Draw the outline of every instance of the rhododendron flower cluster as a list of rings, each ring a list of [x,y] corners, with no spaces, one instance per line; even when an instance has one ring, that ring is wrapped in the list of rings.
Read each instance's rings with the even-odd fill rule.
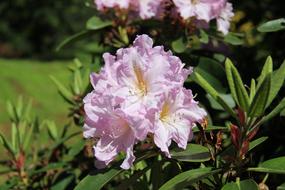
[[[233,11],[232,4],[224,0],[154,0],[94,0],[98,10],[102,11],[106,9],[115,8],[124,9],[136,14],[142,19],[147,19],[155,17],[160,19],[163,15],[167,15],[170,17],[180,17],[185,20],[194,19],[198,21],[202,21],[208,23],[212,20],[216,19],[217,23],[217,27],[223,34],[227,34],[230,26],[230,19],[234,16]]]
[[[84,137],[97,139],[97,143],[94,147],[97,167],[104,167],[114,160],[120,152],[126,153],[126,158],[120,167],[127,169],[131,167],[135,159],[133,151],[135,144],[148,138],[152,138],[155,145],[169,158],[169,147],[172,141],[175,141],[180,148],[186,148],[188,142],[192,136],[192,127],[195,126],[195,122],[201,122],[206,115],[204,109],[200,108],[194,99],[191,91],[183,87],[184,82],[192,70],[184,68],[184,65],[179,58],[173,55],[170,51],[166,52],[162,46],[157,46],[153,47],[153,40],[145,34],[137,37],[132,46],[128,48],[119,49],[115,56],[105,52],[103,56],[105,64],[99,74],[95,73],[91,74],[91,82],[94,90],[84,98],[84,107],[86,115],[84,129]]]

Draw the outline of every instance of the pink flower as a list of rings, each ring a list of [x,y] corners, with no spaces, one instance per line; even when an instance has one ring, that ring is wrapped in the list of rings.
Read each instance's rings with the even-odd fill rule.
[[[94,152],[97,159],[97,166],[105,166],[115,159],[120,152],[126,153],[126,158],[120,167],[127,169],[131,167],[135,157],[133,153],[133,147],[139,141],[144,141],[148,133],[154,133],[154,140],[157,145],[164,152],[168,153],[168,149],[171,139],[178,143],[178,146],[185,148],[191,132],[191,127],[205,115],[194,101],[191,92],[183,89],[183,84],[187,77],[191,73],[191,69],[183,69],[184,65],[177,56],[173,56],[171,52],[165,52],[162,46],[157,46],[153,47],[153,40],[146,35],[141,35],[136,38],[132,47],[118,50],[115,56],[108,54],[104,54],[105,65],[99,74],[92,73],[91,78],[91,82],[94,90],[84,98],[84,107],[86,115],[84,129],[84,137],[98,139],[97,143],[94,147]],[[180,123],[175,123],[176,114],[180,114],[183,119],[179,120]],[[164,126],[171,125],[165,122],[174,122],[167,130]],[[182,122],[188,122],[183,125],[179,126]],[[180,128],[174,132],[175,127]]]
[[[211,4],[209,3],[205,0],[173,0],[174,3],[178,10],[178,11],[183,19],[188,19],[192,17],[194,17],[199,20],[204,20],[208,22],[210,21],[211,15]]]
[[[226,3],[225,8],[224,6],[220,13],[217,19],[217,24],[218,30],[222,32],[225,36],[228,32],[230,27],[230,21],[231,19],[234,15],[232,5],[231,3]]]
[[[158,111],[156,117],[155,123],[154,140],[155,144],[166,154],[166,156],[170,157],[168,148],[170,145],[172,140],[176,142],[179,147],[185,149],[188,141],[192,139],[192,129],[196,122],[201,122],[207,114],[204,109],[200,108],[197,103],[193,98],[191,90],[187,90],[183,88],[172,88],[169,92],[162,95],[160,101],[158,105]]]
[[[102,10],[106,8],[113,8],[117,7],[123,9],[127,9],[129,7],[131,0],[95,0],[95,4],[96,4],[98,10]]]

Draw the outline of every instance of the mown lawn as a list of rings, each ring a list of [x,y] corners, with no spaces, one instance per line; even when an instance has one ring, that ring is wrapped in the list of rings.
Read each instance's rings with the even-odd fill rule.
[[[33,105],[32,112],[38,116],[43,119],[50,119],[62,123],[66,120],[67,106],[59,95],[55,86],[49,76],[53,75],[65,84],[68,84],[69,72],[66,67],[73,62],[71,61],[60,61],[44,62],[32,60],[12,60],[0,59],[0,130],[7,134],[10,124],[8,115],[6,111],[6,103],[8,100],[14,102],[18,99],[19,96],[22,96],[26,102],[31,98]]]

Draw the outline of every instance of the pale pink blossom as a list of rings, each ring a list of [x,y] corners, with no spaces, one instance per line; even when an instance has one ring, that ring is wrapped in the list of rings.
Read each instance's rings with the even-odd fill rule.
[[[143,141],[149,133],[154,133],[154,140],[156,144],[161,150],[167,154],[169,143],[173,140],[177,143],[179,147],[185,148],[191,133],[191,129],[195,122],[200,121],[205,114],[193,99],[191,92],[183,89],[183,83],[191,72],[191,69],[185,69],[183,64],[179,58],[164,50],[162,46],[153,46],[153,40],[146,35],[142,35],[137,37],[132,46],[128,48],[119,49],[115,56],[107,53],[103,55],[105,63],[99,74],[93,73],[91,76],[91,82],[94,90],[84,98],[85,121],[84,130],[84,137],[97,139],[97,143],[94,147],[94,153],[97,160],[97,167],[105,166],[112,162],[120,152],[126,153],[126,157],[121,166],[122,168],[127,169],[131,167],[135,159],[133,148],[138,141]],[[175,119],[177,114],[183,118],[181,120]],[[175,122],[171,124],[165,122]],[[177,132],[173,130],[177,128]]]
[[[226,6],[221,10],[220,14],[217,19],[217,26],[218,30],[222,32],[225,36],[228,32],[230,27],[230,21],[231,19],[234,15],[232,5],[231,3],[226,3]]]
[[[193,98],[191,90],[187,90],[184,88],[174,88],[167,93],[163,94],[158,105],[158,110],[155,121],[154,141],[157,146],[166,154],[166,156],[170,157],[168,148],[171,144],[172,140],[176,142],[179,147],[185,149],[189,140],[191,140],[193,135],[192,132],[192,128],[196,125],[195,122],[200,122],[204,119],[207,114],[204,109],[200,108],[197,103]]]
[[[95,4],[96,4],[98,10],[104,10],[106,8],[113,8],[117,7],[122,9],[126,9],[129,8],[130,4],[130,2],[133,0],[95,0]]]

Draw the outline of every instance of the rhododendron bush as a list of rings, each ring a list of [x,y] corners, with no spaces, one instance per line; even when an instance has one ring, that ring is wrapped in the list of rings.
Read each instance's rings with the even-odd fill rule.
[[[72,119],[69,124],[61,128],[51,121],[34,119],[29,115],[29,106],[24,106],[21,99],[17,105],[9,103],[8,108],[12,124],[10,139],[1,134],[0,140],[11,158],[8,162],[11,172],[2,188],[7,189],[156,189],[162,190],[175,189],[224,189],[256,190],[272,188],[284,189],[285,146],[276,143],[269,146],[277,153],[269,156],[261,147],[272,140],[269,134],[275,124],[284,125],[285,100],[284,95],[285,63],[274,61],[268,54],[264,64],[253,73],[249,72],[250,63],[238,63],[234,57],[240,54],[236,49],[245,48],[247,35],[239,32],[234,22],[240,14],[235,15],[234,4],[225,0],[96,0],[89,5],[94,8],[94,15],[86,23],[86,29],[65,40],[58,46],[57,50],[79,43],[88,45],[84,46],[88,53],[85,57],[79,56],[71,67],[71,81],[69,85],[63,85],[58,79],[51,77],[57,87],[60,94],[70,106],[68,116]],[[267,32],[275,32],[284,29],[284,19],[277,19],[262,24],[254,31],[263,35]]]

